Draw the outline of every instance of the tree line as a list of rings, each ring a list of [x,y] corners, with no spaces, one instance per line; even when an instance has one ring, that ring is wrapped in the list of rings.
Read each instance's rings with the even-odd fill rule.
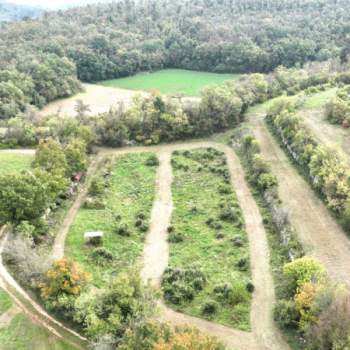
[[[0,34],[0,100],[6,101],[6,110],[0,112],[0,118],[12,117],[24,109],[23,103],[30,103],[40,107],[54,99],[74,94],[79,88],[78,80],[90,82],[126,76],[142,71],[151,71],[167,67],[220,72],[269,72],[281,65],[288,67],[302,65],[308,61],[322,61],[338,56],[345,62],[347,58],[350,15],[347,0],[306,0],[302,1],[286,0],[281,1],[267,0],[227,0],[213,1],[209,0],[143,1],[122,0],[115,3],[94,5],[63,11],[47,13],[39,19],[28,19],[14,23],[2,23]]]

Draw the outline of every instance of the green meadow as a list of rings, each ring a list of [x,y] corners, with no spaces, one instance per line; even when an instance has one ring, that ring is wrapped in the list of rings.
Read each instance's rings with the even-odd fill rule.
[[[189,96],[199,96],[202,89],[207,85],[220,84],[227,80],[234,80],[238,79],[240,75],[236,74],[224,74],[185,70],[179,69],[167,69],[151,73],[147,72],[140,73],[130,77],[110,80],[100,82],[99,84],[109,87],[114,87],[132,90],[155,91],[165,94],[176,94],[180,93]]]

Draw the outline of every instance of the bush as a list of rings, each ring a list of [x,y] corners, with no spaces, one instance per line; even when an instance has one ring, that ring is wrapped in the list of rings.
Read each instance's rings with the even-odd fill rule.
[[[139,230],[142,232],[147,232],[149,228],[149,224],[144,222],[141,222],[143,223],[139,226]]]
[[[130,230],[129,229],[127,224],[125,223],[119,223],[121,224],[117,225],[116,230],[117,234],[118,234],[122,236],[130,236],[131,234]]]
[[[184,235],[182,233],[176,232],[174,232],[174,231],[170,233],[168,237],[168,241],[171,243],[179,243],[184,241]]]
[[[93,209],[100,210],[105,209],[106,205],[106,201],[103,198],[99,197],[95,197],[93,198],[89,197],[85,199],[84,207],[87,209]]]
[[[216,298],[222,302],[226,303],[233,306],[242,303],[246,302],[249,298],[249,294],[244,283],[236,281],[234,284],[226,283],[215,286],[213,290],[214,293]]]
[[[303,286],[306,282],[311,282],[315,283],[324,281],[326,278],[326,272],[324,268],[316,258],[306,256],[301,258],[297,259],[292,262],[286,264],[283,269],[283,275],[286,279],[288,291],[292,295],[296,294],[297,289]]]
[[[146,165],[149,166],[157,166],[159,165],[159,161],[158,157],[154,154],[150,155],[152,156],[149,156],[145,162]]]
[[[95,176],[92,180],[89,186],[88,194],[91,196],[100,196],[104,194],[106,186],[105,183],[104,179],[100,176]]]
[[[103,247],[98,247],[93,250],[90,255],[92,260],[98,264],[102,265],[106,263],[111,262],[113,259],[113,254],[105,248]]]
[[[202,314],[209,316],[216,314],[218,310],[219,306],[217,302],[213,300],[206,300],[203,305],[201,310],[202,312]]]
[[[331,303],[331,304],[322,311],[316,324],[308,331],[306,338],[310,346],[308,347],[312,350],[343,350],[350,348],[350,296],[348,291],[335,294]]]
[[[253,293],[255,289],[255,288],[254,284],[250,281],[246,283],[246,289],[249,293]]]
[[[234,246],[238,247],[242,247],[244,244],[244,243],[241,237],[240,236],[236,236],[231,239],[231,240]]]
[[[282,300],[277,302],[274,308],[274,320],[283,328],[292,328],[296,329],[297,328],[300,316],[296,308],[295,302],[292,300]]]
[[[166,300],[174,304],[182,304],[189,301],[193,300],[197,292],[203,289],[206,283],[206,278],[202,271],[196,267],[191,267],[182,269],[178,268],[172,268],[168,267],[163,274],[162,285],[165,300]]]
[[[240,271],[247,271],[249,267],[249,259],[246,257],[242,257],[244,258],[240,258],[236,264],[236,265]]]

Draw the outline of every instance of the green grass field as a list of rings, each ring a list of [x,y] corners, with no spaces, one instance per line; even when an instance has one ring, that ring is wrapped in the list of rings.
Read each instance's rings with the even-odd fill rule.
[[[154,198],[156,167],[151,167],[144,165],[151,153],[125,155],[117,158],[111,178],[111,187],[107,196],[107,204],[105,209],[91,209],[81,208],[70,230],[65,249],[66,255],[79,263],[84,270],[92,273],[92,283],[100,288],[112,276],[134,265],[143,250],[143,241],[146,234],[135,227],[136,215],[142,211],[145,215],[145,222],[148,222]],[[91,258],[92,246],[84,244],[84,234],[88,231],[104,231],[103,246],[113,254],[113,260],[103,265],[99,265]],[[117,233],[115,227],[125,223],[130,231],[130,236],[123,236]],[[118,215],[121,219],[115,219]]]
[[[25,170],[29,168],[33,159],[33,156],[29,155],[13,154],[0,154],[0,175],[4,175],[15,172],[19,172],[23,170]]]
[[[7,293],[0,288],[0,315],[5,312],[13,305],[12,301],[8,295]]]
[[[174,180],[172,188],[174,207],[172,222],[174,233],[183,235],[183,242],[170,243],[170,255],[169,266],[175,268],[186,268],[194,264],[202,270],[207,278],[207,282],[203,290],[198,293],[193,300],[180,305],[170,304],[173,308],[185,313],[244,330],[250,330],[249,318],[250,302],[251,298],[246,289],[246,284],[250,278],[248,242],[239,205],[230,185],[225,180],[222,174],[215,172],[220,169],[228,174],[224,155],[216,155],[211,159],[213,153],[202,149],[188,152],[177,153],[173,156]],[[225,286],[226,284],[232,286],[232,291],[228,292],[227,299],[220,298],[213,290],[218,286]],[[218,305],[217,311],[211,315],[203,313],[203,307],[209,299]],[[221,213],[228,208],[233,209],[236,215],[235,220],[226,220],[220,217]],[[241,258],[246,259],[247,264],[244,269],[237,267]],[[208,219],[212,219],[212,223],[208,225]]]
[[[76,348],[55,337],[47,332],[47,331],[31,322],[25,315],[21,313],[15,316],[7,327],[0,328],[0,350],[25,350],[29,349],[42,350],[76,350]]]
[[[99,83],[99,84],[110,87],[115,87],[132,90],[137,90],[150,91],[155,90],[165,94],[172,94],[181,93],[188,96],[199,96],[201,91],[204,86],[216,84],[220,84],[227,80],[234,80],[238,79],[240,75],[236,74],[222,74],[176,69],[167,69],[151,73],[142,73],[129,77],[104,81]]]

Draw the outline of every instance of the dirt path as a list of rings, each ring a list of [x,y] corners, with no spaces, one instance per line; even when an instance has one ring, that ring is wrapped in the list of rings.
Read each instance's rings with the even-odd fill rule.
[[[166,151],[161,151],[158,153],[159,165],[156,182],[156,196],[153,205],[151,216],[149,233],[146,238],[144,251],[143,268],[141,272],[141,276],[143,280],[158,288],[160,287],[161,277],[168,264],[168,257],[169,253],[166,230],[170,223],[172,210],[173,206],[172,201],[171,187],[172,179],[171,153]]]
[[[65,218],[59,231],[56,236],[52,250],[52,257],[55,259],[59,259],[63,258],[64,254],[64,250],[65,242],[67,236],[70,228],[76,216],[78,211],[85,199],[87,195],[89,185],[93,176],[97,170],[98,167],[103,159],[103,155],[98,155],[91,163],[86,175],[86,179],[75,200],[73,204],[70,208]]]
[[[297,114],[302,117],[304,121],[306,126],[312,131],[314,136],[323,144],[334,147],[339,148],[348,156],[348,160],[350,163],[350,130],[342,127],[338,125],[331,124],[324,118],[324,114],[322,110],[310,110],[308,111],[302,111]]]
[[[86,339],[74,331],[65,326],[47,313],[40,305],[35,302],[27,292],[18,284],[7,270],[2,261],[2,253],[7,237],[5,233],[5,227],[0,228],[0,286],[12,299],[15,303],[31,320],[33,322],[41,326],[55,336],[66,341],[74,346],[78,349],[87,349],[87,343]]]
[[[168,248],[166,239],[167,235],[166,231],[171,219],[171,186],[172,180],[170,160],[172,151],[176,149],[186,149],[202,147],[214,147],[223,151],[226,155],[233,185],[242,209],[250,244],[250,252],[253,283],[256,287],[253,297],[251,319],[253,333],[244,332],[176,312],[161,304],[161,319],[176,324],[187,323],[195,326],[204,332],[216,336],[231,348],[246,350],[264,349],[269,350],[281,350],[289,348],[275,327],[272,315],[273,302],[275,302],[274,289],[269,263],[269,253],[267,240],[259,210],[245,181],[244,172],[237,157],[231,148],[226,146],[208,142],[191,143],[163,146],[159,154],[160,164],[157,180],[157,190],[156,201],[152,211],[151,228],[145,244],[144,253],[144,267],[142,271],[142,275],[145,281],[151,280],[152,284],[159,287],[163,272],[167,265]],[[144,150],[139,147],[139,151]]]
[[[16,305],[14,305],[8,310],[4,313],[0,315],[0,329],[2,328],[6,328],[11,322],[15,316],[21,312],[20,308]]]
[[[279,184],[279,195],[285,206],[289,211],[292,225],[296,228],[297,232],[302,243],[308,254],[315,256],[324,264],[330,275],[335,281],[345,283],[350,286],[350,241],[323,203],[316,195],[308,184],[290,162],[288,158],[269,132],[261,116],[250,116],[249,120],[255,135],[260,145],[263,157],[271,163],[272,171],[277,177]]]
[[[192,149],[202,147],[214,147],[221,150],[226,154],[233,185],[238,197],[242,210],[250,243],[252,277],[255,288],[252,305],[251,320],[253,332],[248,333],[176,312],[161,304],[161,319],[175,324],[186,323],[197,327],[204,332],[216,336],[229,347],[239,350],[288,350],[289,348],[275,327],[272,317],[272,311],[274,300],[274,289],[269,264],[269,253],[266,236],[258,208],[244,179],[244,173],[237,157],[230,147],[211,142],[200,141],[150,147],[138,147],[115,150],[105,149],[100,150],[99,157],[109,154],[117,155],[135,152],[158,152],[160,163],[157,176],[157,192],[152,211],[150,231],[146,239],[144,251],[144,266],[142,272],[142,276],[145,281],[149,280],[155,286],[159,286],[162,274],[167,265],[168,257],[168,247],[166,239],[166,231],[171,218],[172,204],[171,193],[172,171],[170,162],[172,151],[182,149]],[[70,210],[56,239],[53,251],[55,257],[62,257],[64,253],[64,242],[67,236],[69,229],[86,194],[84,189],[78,196]],[[51,317],[34,302],[30,298],[12,278],[0,262],[0,282],[5,279],[16,291],[25,296],[38,313],[40,322],[45,324],[45,320]],[[92,174],[98,165],[97,161],[88,171]],[[56,335],[57,331],[49,325],[44,326]]]

